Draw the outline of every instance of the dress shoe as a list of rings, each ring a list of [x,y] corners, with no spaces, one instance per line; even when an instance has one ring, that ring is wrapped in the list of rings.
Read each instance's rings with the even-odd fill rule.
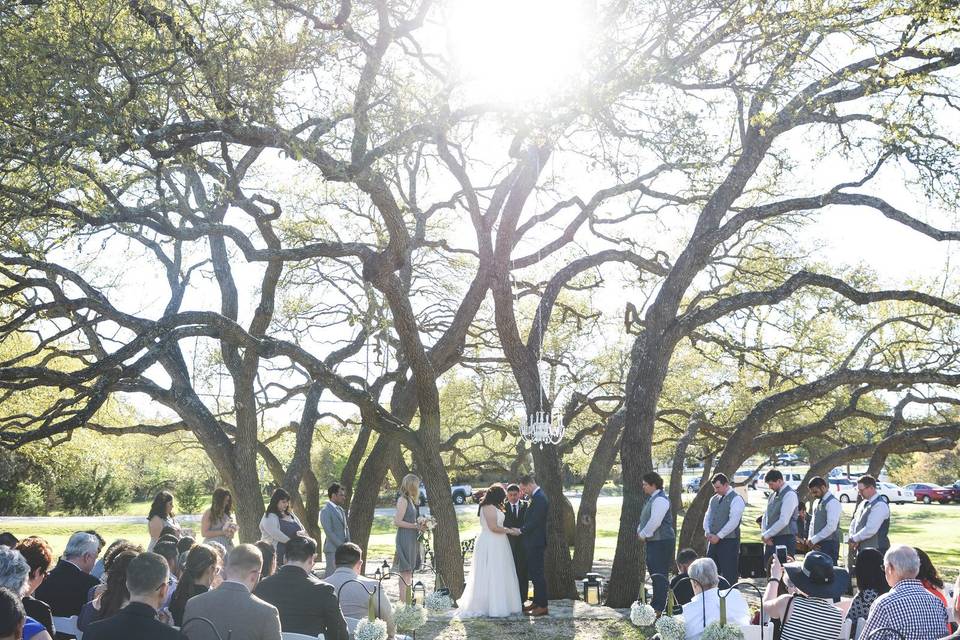
[[[544,607],[536,607],[527,614],[532,617],[539,617],[548,615],[548,608]]]
[[[531,603],[530,605],[524,605],[522,608],[524,613],[527,613],[531,611],[536,608],[537,608],[537,605]]]

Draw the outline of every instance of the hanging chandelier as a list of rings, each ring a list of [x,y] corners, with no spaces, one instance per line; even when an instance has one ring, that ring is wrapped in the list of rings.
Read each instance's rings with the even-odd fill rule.
[[[545,444],[557,445],[563,439],[565,428],[561,420],[553,421],[552,412],[537,411],[527,416],[526,422],[521,423],[520,430],[521,437],[530,444],[537,445],[542,449]]]

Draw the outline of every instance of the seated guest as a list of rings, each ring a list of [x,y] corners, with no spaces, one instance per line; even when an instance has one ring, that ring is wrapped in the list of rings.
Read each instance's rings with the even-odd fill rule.
[[[914,548],[917,553],[920,560],[920,568],[917,577],[921,582],[925,589],[942,601],[945,607],[949,607],[944,589],[944,583],[937,570],[930,558],[922,549]]]
[[[196,543],[194,538],[186,536],[177,541],[177,547],[178,555],[176,568],[174,573],[179,581],[181,574],[188,553]]]
[[[889,591],[889,586],[886,581],[883,563],[883,557],[878,549],[868,548],[860,551],[856,556],[855,572],[858,592],[852,601],[847,617],[854,621],[861,618],[866,619],[871,606],[877,597]]]
[[[98,558],[106,545],[105,539],[95,530],[87,530],[83,532],[91,535],[95,537],[98,543],[97,553]]]
[[[904,640],[925,640],[944,637],[948,618],[946,608],[941,600],[927,591],[917,577],[920,570],[920,557],[913,548],[903,545],[893,545],[884,555],[885,580],[891,585],[890,591],[878,597],[872,605],[861,637],[866,638],[877,629],[895,629]]]
[[[51,609],[46,603],[36,599],[32,595],[44,580],[53,561],[53,552],[48,543],[42,538],[31,536],[19,542],[16,548],[27,562],[30,569],[27,585],[26,593],[23,598],[23,605],[27,615],[43,625],[52,636],[54,632]]]
[[[195,545],[189,552],[182,572],[175,591],[169,600],[169,608],[175,626],[182,626],[183,618],[187,603],[190,598],[208,592],[220,565],[219,557],[212,548],[206,545]]]
[[[803,502],[799,502],[798,506],[797,525],[798,530],[797,539],[806,541],[809,537],[810,521],[806,508],[806,506]]]
[[[276,573],[260,582],[253,591],[255,595],[276,607],[279,611],[281,626],[284,631],[316,636],[322,633],[327,640],[348,640],[349,636],[344,618],[339,606],[334,587],[312,574],[318,550],[315,540],[304,536],[294,536],[285,545],[285,564],[278,569]]]
[[[109,618],[125,607],[129,599],[129,593],[126,586],[127,570],[129,563],[139,555],[132,551],[123,551],[114,557],[113,561],[108,566],[106,589],[94,599],[83,606],[77,622],[77,628],[84,632],[91,623]]]
[[[29,566],[20,553],[5,546],[0,546],[0,590],[5,594],[5,598],[10,597],[15,599],[15,603],[0,605],[0,609],[7,609],[9,626],[22,634],[9,636],[21,640],[50,640],[50,635],[43,625],[26,615],[22,605],[22,597],[25,592],[29,573]],[[0,638],[4,638],[3,629],[4,625],[0,616]]]
[[[370,593],[376,592],[377,601],[376,616],[387,623],[388,636],[391,640],[397,636],[390,601],[376,580],[370,579],[361,575],[363,561],[361,548],[353,543],[346,543],[337,548],[335,555],[336,570],[325,581],[336,589],[340,608],[349,625],[353,626],[360,620],[367,618]],[[360,582],[356,585],[351,581]]]
[[[84,634],[84,640],[177,640],[181,637],[178,631],[156,619],[157,613],[161,603],[167,596],[168,567],[166,561],[159,555],[147,552],[135,556],[127,565],[125,586],[129,594],[129,604],[110,617],[93,623]]]
[[[262,540],[255,542],[255,545],[261,552],[263,559],[263,565],[260,578],[262,580],[274,574],[276,570],[276,560],[275,549],[269,542]]]
[[[54,617],[66,617],[77,616],[86,602],[88,591],[100,582],[90,574],[98,555],[99,543],[97,537],[85,532],[77,532],[72,535],[68,541],[62,558],[35,592],[35,597],[49,605]],[[71,635],[57,633],[58,638],[71,638]]]
[[[18,538],[13,534],[9,532],[2,532],[0,535],[0,546],[6,546],[10,548],[15,548],[19,542]]]
[[[780,621],[780,639],[785,640],[834,640],[839,637],[842,626],[842,612],[834,604],[847,589],[849,582],[849,573],[844,569],[834,567],[832,557],[820,552],[809,552],[802,563],[788,563],[784,568],[774,554],[770,567],[770,577],[763,601],[763,608],[771,618]],[[785,581],[788,591],[787,595],[777,595],[780,581]]]
[[[281,626],[277,609],[251,593],[258,582],[262,566],[262,556],[254,545],[242,544],[234,547],[227,556],[223,573],[224,581],[219,588],[191,598],[187,604],[181,629],[189,640],[214,640],[217,636],[207,623],[192,621],[196,618],[205,618],[210,621],[220,637],[235,640],[281,640]]]
[[[750,624],[750,610],[741,593],[735,589],[726,589],[721,593],[719,589],[719,574],[715,562],[709,558],[700,558],[692,562],[689,566],[690,583],[695,594],[691,601],[683,606],[683,616],[686,640],[699,640],[704,628],[711,623],[720,620],[720,599],[721,595],[725,598],[726,608],[726,620],[729,625],[744,626]]]
[[[175,574],[177,565],[178,553],[176,544],[168,541],[159,541],[154,547],[153,552],[164,558],[168,563],[169,572],[168,585],[168,593],[167,600],[162,603],[161,608],[167,608],[169,605],[169,600],[172,596],[177,586],[178,580]]]
[[[670,582],[670,588],[674,593],[676,604],[674,615],[679,615],[682,607],[693,599],[694,593],[691,580],[688,579],[688,566],[699,557],[695,550],[687,548],[680,551],[677,556],[676,561],[678,572]]]
[[[118,544],[112,545],[103,556],[104,566],[105,570],[100,583],[91,588],[88,592],[87,597],[88,603],[98,598],[106,590],[107,586],[108,577],[113,565],[123,552],[125,552],[137,555],[145,550],[141,546],[130,541],[124,540]]]
[[[110,543],[103,555],[96,561],[94,568],[90,571],[91,575],[101,580],[105,571],[105,560],[117,547],[123,544],[134,544],[127,539],[117,539]]]

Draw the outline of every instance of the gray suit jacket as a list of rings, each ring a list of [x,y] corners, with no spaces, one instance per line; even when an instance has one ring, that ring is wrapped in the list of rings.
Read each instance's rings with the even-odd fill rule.
[[[204,621],[190,621],[196,618],[205,618],[214,624],[223,639],[227,638],[229,632],[231,640],[281,640],[281,630],[278,609],[251,594],[244,585],[234,582],[225,582],[216,589],[192,598],[187,602],[182,628],[189,640],[215,640],[216,637]]]
[[[346,514],[343,510],[333,503],[328,501],[320,513],[320,522],[325,534],[325,539],[323,547],[323,553],[335,553],[338,547],[345,543],[350,541],[349,528],[346,519]]]

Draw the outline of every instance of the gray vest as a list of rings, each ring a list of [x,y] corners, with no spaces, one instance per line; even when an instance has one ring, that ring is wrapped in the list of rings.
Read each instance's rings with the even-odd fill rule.
[[[790,492],[795,492],[793,488],[788,485],[784,485],[784,488],[780,491],[771,495],[768,501],[768,505],[766,511],[766,523],[768,527],[773,523],[780,519],[783,497]],[[796,536],[798,532],[797,520],[799,511],[798,508],[794,508],[787,525],[782,530],[773,532],[771,536],[792,535]]]
[[[724,496],[714,495],[711,499],[709,507],[710,513],[708,524],[709,533],[715,535],[727,524],[730,518],[730,513],[732,502],[737,496],[736,492],[732,489]],[[740,539],[740,522],[736,527],[727,537],[727,539]]]
[[[836,498],[828,492],[824,497],[820,499],[814,513],[813,531],[813,535],[815,535],[826,526],[828,518],[828,513],[826,507],[830,501],[836,501]],[[841,540],[840,528],[838,523],[837,527],[831,535],[823,539],[835,541],[839,544]]]
[[[645,503],[642,511],[638,530],[645,528],[651,517],[652,513],[652,505],[655,500],[662,499],[667,501],[668,507],[663,519],[660,525],[646,541],[675,540],[675,532],[673,528],[671,511],[669,499],[662,490],[659,490],[649,497]]]
[[[859,549],[874,548],[884,552],[890,548],[890,543],[888,535],[890,520],[888,516],[882,523],[877,533],[873,536],[860,542]],[[875,503],[880,501],[879,497],[875,502],[864,501],[860,504],[854,516],[854,525],[851,532],[856,533],[866,525],[870,513]]]

